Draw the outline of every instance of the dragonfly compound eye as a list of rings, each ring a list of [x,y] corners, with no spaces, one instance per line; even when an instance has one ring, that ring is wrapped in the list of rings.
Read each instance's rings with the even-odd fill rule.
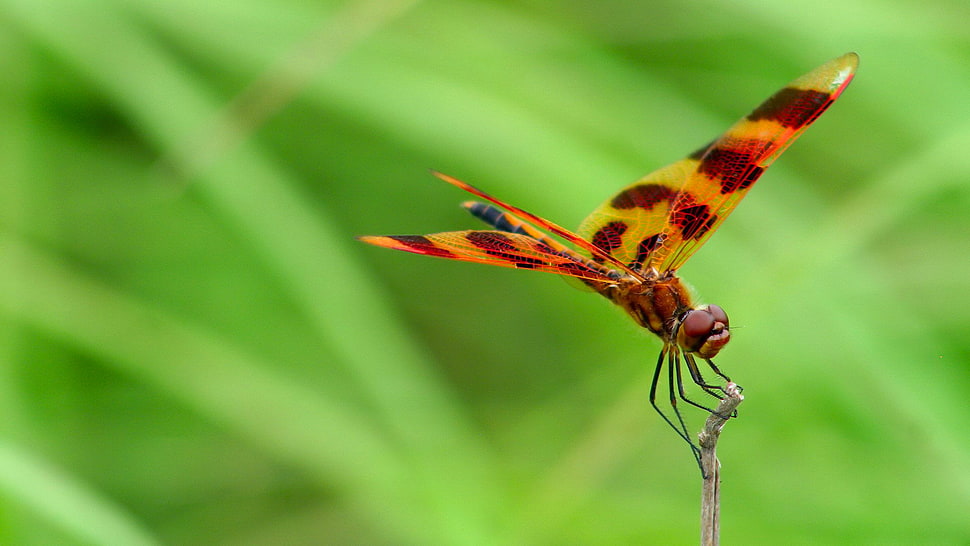
[[[689,338],[706,338],[711,332],[715,323],[715,316],[707,310],[701,309],[688,312],[683,322],[682,326],[684,334]]]
[[[713,317],[716,322],[720,322],[726,326],[729,326],[729,321],[725,311],[720,306],[716,305],[709,305],[707,310]]]

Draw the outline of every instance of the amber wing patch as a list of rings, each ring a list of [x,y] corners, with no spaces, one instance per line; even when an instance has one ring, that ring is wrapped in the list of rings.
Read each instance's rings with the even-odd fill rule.
[[[859,57],[850,53],[827,63],[791,83],[776,93],[714,141],[682,160],[654,172],[628,187],[596,209],[581,225],[579,234],[620,262],[637,271],[654,268],[660,271],[676,270],[701,247],[732,211],[769,165],[836,100],[852,79]]]
[[[361,241],[378,246],[431,256],[512,268],[544,271],[584,279],[607,282],[612,281],[605,270],[597,268],[578,255],[556,249],[534,238],[523,234],[489,230],[468,230],[424,235],[370,236],[358,237]]]

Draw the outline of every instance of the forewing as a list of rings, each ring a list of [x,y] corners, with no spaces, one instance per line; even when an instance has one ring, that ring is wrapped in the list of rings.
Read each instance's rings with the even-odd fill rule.
[[[439,172],[432,171],[435,176],[472,194],[482,198],[496,206],[505,210],[505,214],[519,222],[527,224],[530,222],[540,228],[547,230],[591,254],[597,263],[604,263],[617,270],[622,274],[626,274],[640,280],[644,280],[637,272],[626,266],[624,262],[617,261],[600,247],[595,246],[592,242],[550,221],[504,202],[465,182]]]
[[[775,94],[713,142],[687,158],[653,173],[622,191],[597,209],[583,224],[579,232],[616,258],[636,269],[676,270],[701,247],[732,211],[767,167],[810,125],[835,101],[852,79],[859,59],[852,52],[822,66],[796,80]]]
[[[699,163],[698,158],[687,158],[651,173],[623,190],[615,196],[598,207],[582,222],[578,230],[578,234],[606,252],[617,261],[636,271],[642,271],[652,254],[662,242],[663,233],[675,200],[688,178],[696,169]],[[596,255],[593,260],[601,261]]]
[[[704,152],[696,169],[688,179],[673,205],[669,221],[662,237],[665,242],[651,255],[649,264],[661,271],[677,269],[700,248],[734,209],[764,171],[789,146],[835,101],[850,82],[858,65],[858,57],[853,52],[827,63],[799,78],[780,90],[732,127]]]
[[[358,239],[370,244],[425,255],[519,269],[530,269],[596,281],[613,282],[603,271],[598,271],[587,265],[577,256],[556,250],[540,241],[525,235],[501,231],[468,230],[424,235],[384,236],[365,236]]]

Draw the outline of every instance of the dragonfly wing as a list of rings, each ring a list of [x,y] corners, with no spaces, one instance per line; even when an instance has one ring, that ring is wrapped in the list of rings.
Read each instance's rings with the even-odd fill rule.
[[[654,252],[663,242],[663,235],[675,201],[686,181],[697,168],[699,157],[689,157],[651,173],[623,190],[615,196],[598,207],[581,223],[578,233],[611,256],[615,260],[636,271],[642,271]],[[593,260],[600,261],[596,255]]]
[[[819,67],[784,87],[733,126],[704,151],[695,170],[688,178],[674,202],[669,220],[662,236],[664,243],[650,256],[649,265],[661,271],[677,269],[700,248],[735,208],[762,174],[841,94],[851,81],[858,65],[858,56],[850,52]]]
[[[575,254],[558,251],[538,240],[523,234],[488,230],[467,230],[423,235],[383,236],[365,236],[358,239],[373,245],[425,255],[510,268],[539,270],[584,279],[606,282],[614,282],[603,270],[595,269],[583,259]]]
[[[659,271],[676,270],[701,247],[732,211],[768,166],[835,101],[852,79],[859,57],[851,53],[827,63],[796,80],[775,94],[717,139],[686,158],[652,173],[626,188],[596,209],[581,225],[579,233],[619,262],[638,272],[655,268]]]

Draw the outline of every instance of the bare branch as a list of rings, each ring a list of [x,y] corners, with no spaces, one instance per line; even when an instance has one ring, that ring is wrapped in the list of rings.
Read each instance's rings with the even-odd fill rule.
[[[725,397],[718,405],[715,412],[708,417],[704,427],[699,434],[699,443],[701,450],[701,466],[704,475],[702,493],[701,522],[701,546],[717,546],[719,542],[720,465],[715,452],[717,443],[722,429],[728,418],[733,415],[739,404],[743,401],[743,397],[740,393],[741,387],[730,381],[725,387]]]

